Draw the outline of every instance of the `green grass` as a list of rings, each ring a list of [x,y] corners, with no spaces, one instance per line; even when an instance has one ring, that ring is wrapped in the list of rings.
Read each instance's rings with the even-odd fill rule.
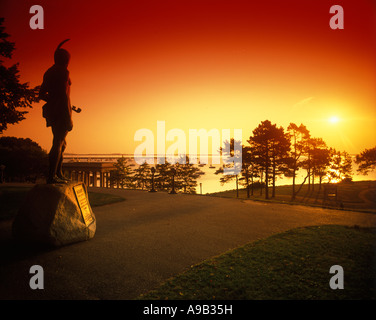
[[[115,203],[124,201],[125,199],[122,197],[116,195],[110,194],[101,193],[93,192],[89,191],[88,193],[90,205],[93,207],[97,207],[101,206]]]
[[[17,213],[23,202],[28,191],[32,188],[28,187],[0,187],[0,220],[5,220],[13,218]]]
[[[5,187],[0,187],[0,220],[6,220],[14,218],[21,206],[27,194],[31,187],[19,187],[7,186]],[[126,200],[119,196],[108,194],[92,192],[89,191],[88,194],[89,200],[91,207],[96,207],[110,204]]]
[[[280,202],[294,204],[299,204],[332,208],[376,213],[376,181],[358,181],[356,182],[340,183],[336,184],[338,196],[337,200],[332,199],[328,200],[325,200],[323,195],[324,185],[320,186],[315,183],[314,190],[308,189],[308,185],[304,185],[294,201],[291,200],[292,190],[292,186],[290,185],[276,186],[276,193],[275,198],[272,198],[272,187],[269,188],[269,200],[265,200],[265,190],[262,190],[262,195],[260,195],[260,189],[254,189],[254,195],[247,199],[247,194],[246,189],[239,189],[239,199],[246,199],[273,202]],[[236,198],[237,196],[236,190],[228,190],[230,191],[219,192],[210,194],[210,196],[214,196]],[[300,187],[297,185],[296,190]]]
[[[375,261],[376,239],[375,229],[339,226],[317,226],[296,229],[272,236],[266,239],[253,242],[192,267],[187,271],[166,282],[156,289],[138,298],[141,299],[218,299],[222,300],[241,299],[260,299],[264,300],[285,299],[297,299],[301,300],[312,299],[375,299],[376,269]],[[330,278],[334,275],[329,273],[331,265],[341,265],[344,270],[344,289],[332,290],[329,286]]]

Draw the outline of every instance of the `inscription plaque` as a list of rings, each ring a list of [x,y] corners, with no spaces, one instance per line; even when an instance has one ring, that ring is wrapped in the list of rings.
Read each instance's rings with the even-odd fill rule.
[[[88,226],[94,221],[89,205],[86,192],[82,184],[73,187],[74,192],[76,196],[78,204],[80,208],[85,223],[87,227]]]

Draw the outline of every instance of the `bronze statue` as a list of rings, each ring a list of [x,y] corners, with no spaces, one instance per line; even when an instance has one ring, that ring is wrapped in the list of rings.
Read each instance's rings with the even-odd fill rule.
[[[60,47],[70,39],[67,39],[60,43],[54,53],[54,60],[55,64],[46,71],[43,77],[43,82],[41,86],[39,98],[47,102],[43,107],[43,116],[46,120],[47,127],[51,126],[53,135],[53,143],[49,155],[49,170],[47,180],[47,184],[60,183],[65,183],[70,181],[64,177],[62,170],[63,154],[66,148],[66,137],[68,133],[73,128],[72,115],[72,107],[70,101],[70,91],[71,81],[69,76],[69,72],[67,68],[70,60],[70,55],[68,51]]]

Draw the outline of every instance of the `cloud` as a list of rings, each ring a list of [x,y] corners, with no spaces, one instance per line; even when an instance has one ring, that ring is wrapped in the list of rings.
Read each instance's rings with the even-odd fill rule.
[[[312,100],[315,98],[313,97],[310,97],[306,98],[300,101],[293,105],[295,106],[292,107],[298,107],[303,106],[307,104]]]

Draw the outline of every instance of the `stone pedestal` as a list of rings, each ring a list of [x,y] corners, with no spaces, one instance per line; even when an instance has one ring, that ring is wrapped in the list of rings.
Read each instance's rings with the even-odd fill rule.
[[[34,186],[29,192],[13,223],[13,235],[17,240],[28,243],[37,243],[57,247],[93,238],[96,230],[96,220],[91,208],[88,198],[87,190],[84,184],[80,183],[71,183],[67,184],[42,184]]]

